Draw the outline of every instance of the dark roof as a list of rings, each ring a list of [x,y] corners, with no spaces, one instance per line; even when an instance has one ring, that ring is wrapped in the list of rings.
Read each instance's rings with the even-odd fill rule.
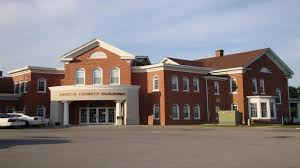
[[[223,69],[239,67],[243,67],[247,65],[253,61],[258,57],[261,56],[266,53],[269,49],[270,48],[265,48],[263,49],[256,50],[250,51],[237,53],[221,56],[223,57],[214,57],[202,59],[192,60],[187,60],[175,58],[173,58],[167,57],[171,60],[177,63],[182,65],[197,66],[214,68],[219,69]]]

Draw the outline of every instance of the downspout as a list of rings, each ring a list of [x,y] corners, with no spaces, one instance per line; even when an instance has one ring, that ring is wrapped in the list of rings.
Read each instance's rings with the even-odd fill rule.
[[[206,99],[207,103],[206,101],[207,109],[206,108],[207,112],[206,110],[207,113],[207,121],[210,122],[210,116],[209,109],[208,96],[208,84],[207,79],[205,79],[206,85]]]

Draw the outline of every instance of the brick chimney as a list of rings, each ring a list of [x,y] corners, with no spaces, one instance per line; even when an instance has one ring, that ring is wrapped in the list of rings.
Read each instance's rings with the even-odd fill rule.
[[[224,50],[222,49],[216,49],[215,52],[215,56],[218,57],[223,57],[224,55]]]

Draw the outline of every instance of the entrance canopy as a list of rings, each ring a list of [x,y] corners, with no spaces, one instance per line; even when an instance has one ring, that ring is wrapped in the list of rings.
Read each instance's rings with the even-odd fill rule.
[[[102,86],[86,85],[80,86],[74,85],[70,85],[72,86],[61,86],[49,87],[49,88],[51,92],[51,101],[74,101],[95,100],[125,100],[129,97],[134,96],[139,93],[138,92],[140,86],[132,85],[100,85]]]

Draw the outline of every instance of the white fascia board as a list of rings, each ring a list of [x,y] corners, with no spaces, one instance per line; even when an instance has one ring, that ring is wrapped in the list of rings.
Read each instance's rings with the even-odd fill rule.
[[[247,96],[248,99],[257,98],[275,98],[275,96],[263,96],[257,95],[259,96]]]
[[[247,71],[248,69],[249,71],[249,69],[242,67],[238,67],[234,68],[230,68],[226,69],[214,70],[210,72],[212,75],[223,75],[232,74],[243,73]]]
[[[176,62],[168,58],[164,58],[158,63],[163,64],[168,64],[181,65]]]
[[[48,87],[50,91],[65,91],[80,90],[84,90],[91,89],[89,90],[99,89],[103,90],[108,89],[116,89],[129,90],[134,89],[132,90],[137,90],[141,87],[138,85],[67,85],[65,86],[56,86]]]
[[[164,70],[177,71],[182,72],[197,73],[206,74],[212,69],[204,67],[199,67],[183,65],[179,65],[167,64],[160,63],[156,64],[143,66],[138,66],[132,67],[133,71],[133,72],[137,73],[142,72],[150,72]]]
[[[9,75],[13,75],[17,73],[29,72],[33,72],[38,71],[48,73],[46,72],[52,73],[50,72],[57,73],[64,73],[64,70],[59,69],[55,68],[44,67],[32,66],[25,66],[25,67],[17,69],[12,70],[8,72]]]
[[[76,57],[81,54],[82,54],[87,51],[93,48],[100,46],[120,56],[122,60],[123,59],[135,59],[135,55],[132,54],[122,50],[112,45],[98,39],[95,39],[91,41],[67,53],[60,57],[62,62],[67,62],[71,61]]]
[[[204,79],[211,80],[227,80],[229,79],[225,77],[211,76],[205,76]]]

